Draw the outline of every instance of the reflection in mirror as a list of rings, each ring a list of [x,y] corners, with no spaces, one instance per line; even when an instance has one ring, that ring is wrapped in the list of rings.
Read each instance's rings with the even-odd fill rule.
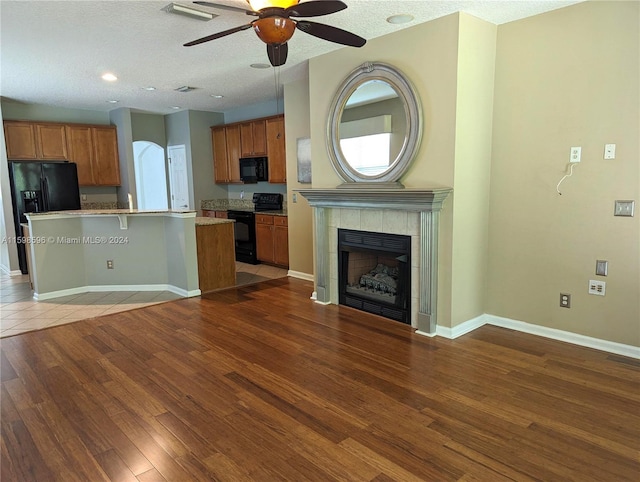
[[[417,153],[422,135],[422,116],[418,97],[410,81],[399,71],[390,65],[379,63],[366,63],[349,74],[338,90],[330,107],[327,125],[327,146],[329,155],[336,171],[345,182],[341,187],[365,187],[373,182],[380,187],[402,187],[399,180]]]
[[[345,104],[340,121],[339,134],[342,153],[347,163],[355,170],[364,176],[374,176],[387,171],[398,156],[404,143],[406,132],[406,113],[397,91],[386,81],[379,79],[375,79],[363,83],[350,95]]]

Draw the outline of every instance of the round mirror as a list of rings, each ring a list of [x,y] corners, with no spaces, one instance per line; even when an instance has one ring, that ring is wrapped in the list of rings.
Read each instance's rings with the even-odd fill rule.
[[[366,63],[351,73],[342,84],[333,100],[329,113],[327,139],[327,147],[334,167],[347,186],[354,187],[358,183],[394,183],[399,186],[398,180],[404,173],[415,156],[420,144],[422,129],[422,119],[420,105],[414,88],[403,74],[389,65],[377,63]]]

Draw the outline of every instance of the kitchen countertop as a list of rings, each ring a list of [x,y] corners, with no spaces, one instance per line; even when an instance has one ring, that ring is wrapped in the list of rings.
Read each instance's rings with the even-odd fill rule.
[[[184,214],[193,213],[195,217],[195,211],[191,210],[159,210],[115,209],[99,209],[95,210],[76,210],[54,211],[35,213],[26,213],[33,217],[57,215],[121,215],[125,214],[130,215],[168,214]]]
[[[195,224],[196,226],[203,225],[209,225],[222,224],[231,223],[235,222],[235,221],[231,219],[217,218],[205,217],[201,217],[197,216],[195,219]]]
[[[223,209],[203,209],[203,211],[212,211],[227,212],[232,211],[247,212],[251,212],[257,214],[264,214],[278,216],[289,216],[286,209],[281,210],[277,210],[257,211],[251,208],[243,208],[237,209],[233,208],[229,209],[225,208]]]

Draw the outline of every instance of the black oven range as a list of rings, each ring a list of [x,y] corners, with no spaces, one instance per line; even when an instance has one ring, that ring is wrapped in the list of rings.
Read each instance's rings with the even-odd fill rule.
[[[236,260],[242,262],[252,264],[258,264],[256,252],[255,212],[274,211],[281,211],[283,207],[283,195],[279,193],[254,193],[252,201],[254,205],[254,209],[238,210],[228,210],[228,218],[235,220],[234,229]]]

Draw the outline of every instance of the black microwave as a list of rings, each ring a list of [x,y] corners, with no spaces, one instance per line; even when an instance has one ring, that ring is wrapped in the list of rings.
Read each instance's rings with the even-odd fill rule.
[[[268,181],[268,162],[267,157],[255,157],[251,158],[239,158],[240,168],[240,177],[243,182],[248,183],[254,183],[262,181]]]

